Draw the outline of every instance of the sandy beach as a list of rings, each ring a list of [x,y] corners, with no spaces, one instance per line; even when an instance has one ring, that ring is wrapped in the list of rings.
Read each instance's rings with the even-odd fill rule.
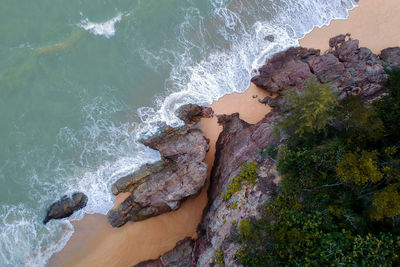
[[[49,266],[131,266],[145,260],[155,259],[173,248],[177,242],[187,237],[196,238],[196,230],[207,202],[207,185],[198,197],[186,201],[179,210],[164,214],[138,223],[128,223],[120,228],[113,228],[108,224],[106,216],[97,214],[85,216],[84,220],[73,222],[76,231],[65,248],[59,253],[53,256],[49,262]],[[231,114],[238,111],[242,119],[250,123],[255,123],[262,119],[271,109],[257,101],[263,98],[269,94],[253,85],[242,94],[236,93],[225,96],[215,102],[211,106],[216,114]],[[209,175],[214,161],[215,143],[222,128],[217,123],[217,117],[201,120],[201,127],[206,136],[210,141],[210,149],[206,156],[206,161],[209,166]],[[123,201],[124,196],[119,195],[115,202]]]
[[[137,223],[130,223],[118,229],[112,228],[108,223],[105,215],[87,215],[82,221],[74,222],[75,232],[65,248],[59,253],[53,256],[49,263],[50,266],[132,266],[142,261],[156,258],[173,248],[177,242],[189,236],[196,238],[196,229],[201,220],[202,212],[207,203],[206,187],[197,198],[186,201],[179,210],[172,212]],[[315,29],[302,40],[300,40],[300,44],[305,47],[319,48],[323,51],[328,50],[328,40],[335,35],[345,33],[352,33],[352,38],[361,40],[359,45],[369,47],[376,53],[385,48],[400,45],[400,16],[400,6],[396,0],[361,0],[358,8],[351,11],[348,19],[333,21],[329,26]],[[256,123],[268,113],[269,107],[259,103],[258,99],[265,97],[268,93],[252,85],[247,91],[241,94],[236,93],[222,97],[211,105],[216,114],[230,114],[238,111],[242,119],[250,123]],[[221,130],[214,118],[201,120],[201,126],[205,134],[210,140],[210,150],[205,158],[209,167],[209,174],[214,160],[215,148],[215,143]],[[121,201],[122,195],[115,201]]]
[[[319,28],[314,28],[312,32],[307,35],[300,41],[300,45],[304,47],[319,49],[323,52],[329,48],[328,42],[331,37],[341,34],[350,33],[352,38],[360,40],[360,46],[369,47],[375,54],[379,54],[382,49],[400,45],[400,15],[399,17],[400,7],[398,0],[359,0],[359,7],[350,11],[349,17],[345,20],[338,20],[332,21],[330,25]]]

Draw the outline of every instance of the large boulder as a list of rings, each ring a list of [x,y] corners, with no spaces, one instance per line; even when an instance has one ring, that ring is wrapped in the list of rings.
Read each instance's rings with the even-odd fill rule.
[[[200,116],[212,116],[212,110],[192,105],[191,108],[183,109],[180,114],[186,114],[181,116],[186,121],[191,123],[180,128],[164,127],[159,134],[149,139],[142,141],[145,145],[153,149],[158,150],[162,159],[154,163],[145,165],[135,172],[120,179],[112,185],[112,192],[116,195],[122,192],[129,192],[130,194],[123,202],[113,209],[109,211],[108,216],[109,223],[114,227],[119,227],[123,225],[128,221],[140,221],[169,211],[178,209],[182,201],[189,197],[193,197],[197,195],[204,186],[206,182],[208,165],[204,162],[206,153],[208,149],[208,142],[203,133],[194,122]]]
[[[381,51],[380,58],[382,60],[383,64],[383,66],[389,69],[398,68],[400,68],[400,47],[390,47],[392,48],[387,48]]]
[[[61,198],[61,199],[54,203],[48,208],[46,216],[43,222],[45,224],[52,219],[59,219],[71,216],[74,212],[86,206],[88,199],[86,195],[82,193],[78,192],[73,194],[72,194],[71,198],[66,195]]]
[[[319,50],[301,48],[291,48],[275,55],[263,66],[259,70],[259,75],[253,77],[251,81],[259,87],[267,90],[270,92],[276,93],[285,90],[290,87],[295,87],[299,89],[303,88],[306,84],[308,80],[314,76],[309,67],[305,61],[310,58],[312,58],[321,54]]]
[[[212,117],[214,112],[213,111],[210,107],[205,107],[193,104],[188,104],[181,106],[176,112],[177,117],[184,121],[185,123],[189,123],[198,122],[202,118],[208,118]]]

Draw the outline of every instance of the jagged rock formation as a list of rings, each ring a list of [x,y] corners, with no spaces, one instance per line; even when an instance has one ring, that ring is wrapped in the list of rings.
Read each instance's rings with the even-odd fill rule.
[[[66,196],[68,195],[63,196],[60,200],[54,203],[48,208],[46,216],[43,222],[45,224],[52,219],[59,219],[71,216],[74,212],[86,206],[88,199],[86,195],[82,193],[78,192],[77,193],[73,193],[71,197]]]
[[[386,81],[387,76],[384,70],[384,66],[395,66],[396,63],[387,60],[388,57],[399,64],[399,58],[396,59],[393,55],[397,53],[397,57],[399,57],[399,53],[397,49],[382,51],[381,60],[367,48],[359,47],[359,41],[350,39],[349,34],[336,36],[330,40],[330,50],[325,54],[321,55],[319,50],[301,48],[290,48],[283,52],[274,55],[264,66],[259,69],[259,75],[253,77],[252,82],[264,89],[271,92],[280,92],[292,87],[301,90],[311,78],[319,80],[322,83],[330,83],[338,90],[340,99],[350,95],[362,95],[370,100],[381,94],[383,89],[382,84]]]
[[[231,232],[236,230],[233,222],[239,222],[244,218],[249,216],[259,218],[261,215],[262,205],[269,199],[271,194],[276,188],[274,181],[277,177],[273,160],[260,157],[260,150],[264,148],[268,145],[272,145],[276,146],[279,142],[273,132],[274,125],[273,122],[280,116],[278,112],[271,112],[262,120],[258,123],[253,125],[247,123],[240,119],[237,113],[229,116],[224,115],[218,117],[218,122],[223,126],[223,130],[220,135],[216,144],[216,151],[215,160],[211,176],[211,183],[209,191],[209,206],[203,220],[200,228],[204,235],[196,241],[196,250],[194,254],[197,266],[207,266],[212,265],[214,252],[220,248],[224,255],[224,261],[226,266],[236,266],[235,255],[238,248],[237,244],[233,243],[228,240]],[[233,195],[231,199],[225,200],[221,198],[221,193],[226,191],[230,183],[231,179],[239,174],[241,163],[255,160],[258,164],[258,173],[259,177],[256,186],[250,185],[243,186],[242,190]]]
[[[120,227],[128,221],[140,221],[169,211],[178,209],[182,201],[186,198],[196,196],[205,184],[207,176],[207,165],[204,161],[206,153],[208,149],[208,142],[200,129],[196,128],[196,122],[200,116],[205,116],[209,117],[213,115],[212,110],[194,105],[187,105],[178,110],[178,116],[188,123],[184,126],[179,128],[173,128],[166,125],[159,135],[143,141],[145,145],[160,152],[161,160],[151,164],[146,164],[134,173],[120,179],[113,185],[112,192],[116,195],[122,192],[131,192],[130,196],[108,213],[108,219],[110,224],[114,227]]]
[[[178,242],[173,250],[163,255],[156,260],[151,260],[140,263],[134,267],[168,267],[172,266],[177,267],[184,267],[191,266],[192,262],[192,250],[194,242],[191,238],[187,238]]]
[[[284,115],[284,98],[279,96],[275,98],[267,97],[259,102],[270,105],[273,109],[266,117],[256,124],[252,125],[241,120],[237,114],[218,116],[218,121],[224,128],[217,141],[215,160],[211,175],[211,182],[209,190],[209,204],[204,213],[202,222],[198,230],[199,237],[192,246],[191,255],[192,263],[185,266],[214,266],[214,252],[220,249],[223,254],[225,266],[242,266],[235,260],[235,254],[239,247],[236,243],[228,239],[237,228],[233,226],[233,222],[240,222],[244,217],[261,217],[261,208],[275,190],[280,179],[273,159],[266,157],[260,156],[259,151],[269,145],[277,146],[280,142],[273,134],[274,122]],[[318,50],[299,48],[291,48],[272,57],[259,71],[259,75],[255,76],[252,80],[256,85],[272,93],[281,92],[291,87],[302,90],[309,79],[316,79],[322,83],[331,83],[338,91],[339,97],[344,98],[350,95],[361,95],[367,100],[372,100],[381,96],[386,92],[383,85],[387,79],[384,68],[391,68],[400,67],[400,48],[391,48],[383,50],[380,56],[376,56],[368,48],[359,48],[358,41],[349,39],[349,34],[334,37],[330,41],[330,50],[322,56]],[[220,194],[227,190],[231,179],[239,174],[241,163],[255,160],[258,164],[258,177],[256,185],[245,185],[228,200],[222,199]],[[179,257],[181,248],[177,247],[171,253]],[[185,248],[185,255],[189,254],[187,246]],[[148,265],[152,266],[167,266],[165,265]]]
[[[210,107],[204,107],[193,104],[187,104],[182,106],[176,111],[176,113],[178,118],[179,118],[187,124],[199,122],[201,118],[208,118],[212,117],[214,112],[213,111]]]

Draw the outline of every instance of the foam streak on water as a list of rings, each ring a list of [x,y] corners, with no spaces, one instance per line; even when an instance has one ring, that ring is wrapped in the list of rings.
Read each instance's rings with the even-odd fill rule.
[[[107,38],[110,38],[115,35],[115,24],[121,21],[122,17],[122,13],[118,13],[118,15],[107,21],[102,23],[96,23],[92,22],[87,18],[81,21],[78,25],[79,26],[95,35],[99,35],[104,36]]]
[[[183,10],[185,14],[184,19],[176,31],[178,35],[178,44],[172,49],[162,48],[155,52],[148,50],[145,45],[139,48],[142,60],[156,72],[166,66],[171,67],[171,73],[165,83],[165,93],[155,98],[154,106],[138,108],[137,112],[141,121],[118,124],[113,123],[111,116],[120,111],[121,102],[103,103],[99,98],[85,105],[82,112],[85,116],[85,124],[78,132],[66,127],[61,129],[54,145],[54,155],[49,161],[49,166],[56,166],[51,174],[56,178],[54,183],[45,182],[36,174],[35,170],[31,170],[32,201],[39,204],[40,210],[44,211],[49,203],[57,199],[64,193],[81,191],[88,195],[89,201],[87,207],[75,214],[68,220],[51,221],[44,227],[41,222],[44,215],[22,204],[17,206],[7,205],[0,206],[0,266],[44,266],[52,254],[62,249],[74,231],[70,220],[81,219],[85,213],[106,213],[112,206],[111,185],[120,177],[131,172],[144,163],[153,162],[159,159],[159,154],[141,145],[138,140],[144,136],[154,134],[163,122],[175,127],[182,123],[173,113],[180,106],[187,103],[208,104],[226,94],[234,92],[243,92],[249,85],[250,78],[255,74],[255,70],[265,62],[266,58],[289,47],[298,45],[298,39],[302,37],[314,27],[328,24],[333,18],[346,18],[348,11],[356,6],[356,2],[352,0],[254,0],[247,1],[232,0],[207,0],[213,10],[206,17],[194,7]],[[77,25],[95,35],[102,35],[110,40],[103,40],[111,42],[116,31],[115,26],[122,19],[122,12],[113,18],[103,23],[94,23],[86,19]],[[68,162],[58,162],[57,155],[75,150],[80,153]],[[35,190],[40,191],[39,187],[48,189],[48,194],[35,194]],[[267,35],[274,35],[273,43],[265,39]],[[101,162],[96,162],[96,158],[106,159]],[[74,171],[73,175],[68,174],[70,169]],[[83,168],[92,165],[96,168]]]

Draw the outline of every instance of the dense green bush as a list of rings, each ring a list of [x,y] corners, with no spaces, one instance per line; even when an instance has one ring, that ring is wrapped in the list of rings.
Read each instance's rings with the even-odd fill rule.
[[[295,89],[288,90],[285,96],[286,100],[285,108],[288,112],[288,116],[283,120],[278,123],[279,129],[289,135],[296,135],[298,139],[294,139],[289,141],[303,141],[303,142],[316,132],[324,132],[327,124],[331,123],[333,119],[333,107],[336,102],[336,95],[329,84],[322,84],[311,80],[305,89],[301,92]]]
[[[230,183],[228,187],[228,190],[222,193],[221,197],[226,200],[229,200],[234,194],[242,189],[243,184],[248,185],[255,185],[257,180],[258,176],[257,172],[258,166],[256,162],[245,162],[241,165],[241,169],[239,175],[231,179]]]
[[[225,266],[224,259],[224,255],[221,249],[217,249],[214,253],[213,258],[213,263],[217,266]]]
[[[288,115],[278,124],[279,130],[287,139],[287,143],[278,148],[277,167],[282,177],[277,195],[267,204],[263,218],[259,220],[244,220],[238,224],[238,233],[234,238],[241,246],[236,256],[244,266],[400,266],[400,125],[400,71],[392,71],[387,85],[390,90],[389,95],[371,105],[366,103],[359,97],[349,97],[340,103],[334,98],[328,85],[310,83],[303,93],[292,92],[287,95]]]

